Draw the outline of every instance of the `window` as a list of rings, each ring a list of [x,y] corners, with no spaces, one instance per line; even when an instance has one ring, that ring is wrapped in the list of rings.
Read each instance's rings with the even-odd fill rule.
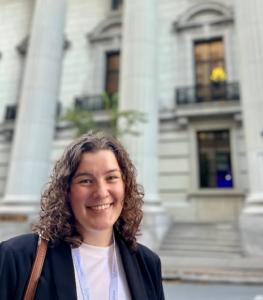
[[[222,68],[224,71],[224,45],[222,40],[214,40],[216,41],[203,42],[199,42],[195,43],[195,55],[196,77],[196,85],[207,85],[211,84],[211,76],[213,72],[216,68]]]
[[[105,89],[107,93],[111,96],[112,95],[116,92],[118,92],[119,76],[120,57],[120,53],[118,52],[110,52],[112,53],[107,53],[107,61],[106,80],[106,85]]]
[[[112,3],[112,10],[122,10],[123,2],[122,0],[113,0]]]
[[[219,131],[201,131],[197,133],[198,142],[199,162],[199,168],[200,188],[233,188],[233,178],[231,166],[231,156],[229,136],[229,130],[221,130]]]
[[[222,100],[226,100],[226,87],[225,83],[226,77],[224,61],[224,45],[222,40],[212,40],[214,41],[202,42],[196,42],[194,46],[195,58],[195,65],[196,89],[197,99],[201,102],[205,101]]]
[[[6,108],[5,120],[7,121],[11,120],[15,120],[17,112],[17,105],[8,105]]]

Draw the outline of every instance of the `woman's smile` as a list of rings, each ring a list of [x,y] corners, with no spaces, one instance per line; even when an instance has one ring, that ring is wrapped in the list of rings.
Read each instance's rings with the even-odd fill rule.
[[[97,212],[103,212],[108,210],[112,204],[111,202],[111,204],[107,204],[95,206],[86,207],[89,209],[93,210]]]

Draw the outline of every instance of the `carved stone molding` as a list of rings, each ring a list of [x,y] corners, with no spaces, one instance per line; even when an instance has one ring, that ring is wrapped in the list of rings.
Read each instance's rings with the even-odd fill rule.
[[[234,14],[232,9],[221,4],[217,3],[202,3],[192,7],[179,17],[179,19],[173,23],[174,30],[178,32],[185,30],[201,27],[205,25],[219,25],[229,23],[234,23]],[[196,16],[201,15],[209,14],[213,13],[219,16],[214,16],[210,19],[204,20],[195,20]]]
[[[122,16],[120,12],[112,14],[111,14],[94,29],[91,33],[87,34],[87,37],[90,42],[95,42],[99,41],[112,39],[116,38],[120,38],[122,34]]]

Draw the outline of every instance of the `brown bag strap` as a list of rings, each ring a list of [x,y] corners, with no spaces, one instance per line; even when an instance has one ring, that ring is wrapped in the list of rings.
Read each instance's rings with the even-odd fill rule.
[[[35,295],[36,290],[41,273],[45,258],[49,240],[46,232],[42,233],[44,234],[39,233],[38,246],[36,255],[34,263],[32,267],[31,272],[26,290],[25,295],[23,300],[33,300]]]

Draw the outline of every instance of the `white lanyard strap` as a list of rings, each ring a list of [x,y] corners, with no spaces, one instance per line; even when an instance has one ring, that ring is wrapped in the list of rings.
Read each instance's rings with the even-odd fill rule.
[[[75,248],[73,249],[72,250],[72,254],[75,266],[78,276],[83,296],[85,300],[91,300],[90,290],[89,287],[87,277],[84,270],[82,263],[81,256],[79,248]],[[117,259],[115,245],[115,238],[113,233],[114,244],[113,259],[110,286],[110,295],[109,299],[112,300],[117,300],[118,298],[118,272]]]
[[[85,272],[82,265],[80,250],[77,248],[73,249],[72,248],[72,253],[74,262],[77,272],[81,288],[84,299],[85,300],[91,300],[89,287]]]
[[[114,248],[113,257],[112,270],[111,274],[110,291],[110,300],[117,300],[118,298],[118,272],[117,259],[115,245],[115,237],[113,232]]]

